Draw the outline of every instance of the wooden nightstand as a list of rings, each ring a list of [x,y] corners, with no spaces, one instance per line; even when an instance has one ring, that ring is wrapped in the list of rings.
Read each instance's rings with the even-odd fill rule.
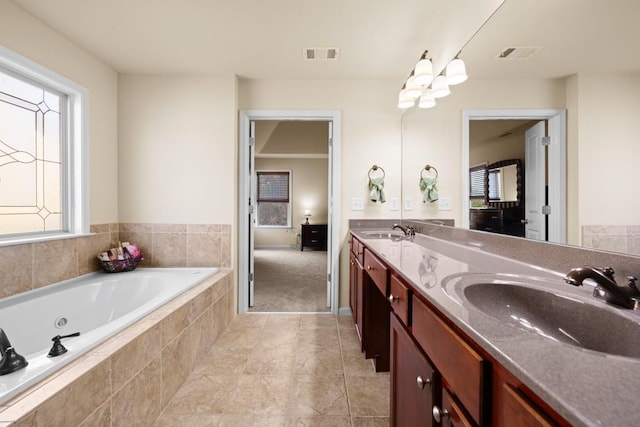
[[[327,224],[301,224],[301,251],[303,251],[304,247],[320,249],[321,250],[327,250]]]

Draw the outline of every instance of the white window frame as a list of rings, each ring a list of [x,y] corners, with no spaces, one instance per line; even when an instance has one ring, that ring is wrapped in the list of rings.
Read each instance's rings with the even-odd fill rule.
[[[289,183],[288,187],[289,193],[289,200],[287,208],[287,225],[261,225],[259,222],[259,216],[260,202],[256,199],[256,208],[257,212],[256,219],[256,227],[262,229],[283,229],[292,228],[292,170],[284,170],[256,169],[256,178],[259,173],[288,173]],[[258,183],[257,178],[256,180],[256,186]]]
[[[65,77],[58,74],[41,65],[0,45],[0,65],[4,69],[20,78],[33,81],[40,85],[66,95],[66,105],[62,106],[66,114],[65,121],[61,123],[63,168],[62,205],[62,231],[47,231],[28,233],[5,234],[0,236],[0,246],[29,243],[75,237],[89,234],[88,161],[88,100],[89,94],[87,89]]]

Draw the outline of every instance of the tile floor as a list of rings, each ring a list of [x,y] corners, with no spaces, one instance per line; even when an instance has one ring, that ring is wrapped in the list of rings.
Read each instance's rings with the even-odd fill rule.
[[[157,420],[156,427],[175,426],[235,426],[376,427],[389,425],[389,373],[374,373],[372,362],[364,359],[351,317],[319,314],[243,314],[236,318],[203,359]]]

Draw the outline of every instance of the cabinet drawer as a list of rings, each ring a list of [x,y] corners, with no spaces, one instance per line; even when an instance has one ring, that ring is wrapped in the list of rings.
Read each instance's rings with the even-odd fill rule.
[[[387,279],[388,275],[388,271],[384,264],[375,256],[371,252],[365,248],[364,251],[364,268],[383,295],[386,296],[388,292],[387,291],[388,281]]]
[[[478,424],[482,424],[486,415],[482,403],[483,396],[490,394],[483,386],[488,386],[487,375],[489,364],[452,329],[441,320],[434,312],[415,296],[412,298],[412,331],[416,340],[440,372],[445,386],[451,390],[468,411]]]
[[[407,327],[410,325],[409,318],[409,290],[398,278],[392,275],[390,279],[390,288],[389,299],[392,309]]]
[[[442,399],[442,408],[444,413],[442,417],[447,419],[448,423],[443,421],[441,425],[447,425],[453,427],[473,427],[474,423],[467,417],[462,409],[451,396],[447,390],[444,389]],[[519,426],[519,424],[513,424],[513,426]]]
[[[351,247],[351,251],[358,262],[361,264],[363,263],[363,258],[364,248],[362,244],[359,240],[352,236]]]

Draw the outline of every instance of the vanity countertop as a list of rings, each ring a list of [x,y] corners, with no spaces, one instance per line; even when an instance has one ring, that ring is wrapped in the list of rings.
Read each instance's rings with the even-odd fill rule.
[[[489,354],[572,424],[586,426],[623,426],[640,425],[640,359],[602,353],[555,341],[538,332],[498,320],[467,303],[460,290],[470,283],[515,283],[551,291],[566,298],[602,305],[605,310],[622,316],[640,325],[640,315],[636,312],[616,308],[594,298],[592,286],[572,287],[563,280],[565,272],[556,272],[436,238],[418,234],[412,238],[387,239],[371,238],[366,229],[351,229],[352,233],[376,255],[382,259]],[[617,330],[611,330],[609,334],[617,334]]]

